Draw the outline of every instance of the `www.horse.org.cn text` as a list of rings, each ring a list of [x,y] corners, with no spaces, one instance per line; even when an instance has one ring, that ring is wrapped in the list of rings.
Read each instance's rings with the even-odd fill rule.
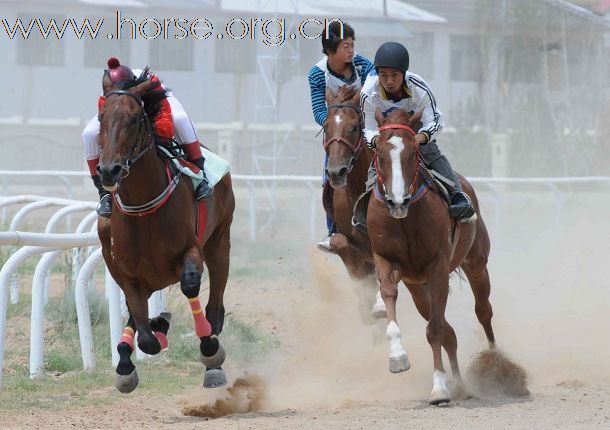
[[[124,16],[121,11],[117,9],[112,20],[85,18],[81,20],[73,18],[60,19],[18,18],[12,22],[2,17],[2,34],[10,39],[27,39],[40,36],[44,39],[61,39],[72,36],[78,39],[112,39],[153,40],[157,39],[176,40],[191,38],[199,40],[227,39],[238,40],[259,40],[267,46],[280,46],[288,39],[293,40],[299,38],[311,40],[321,37],[324,29],[337,19],[326,19],[306,18],[294,23],[287,23],[286,18],[271,18],[267,19],[251,18],[247,19],[237,18],[228,19],[223,23],[213,22],[206,18],[146,18],[138,19]],[[293,29],[289,33],[287,26]]]

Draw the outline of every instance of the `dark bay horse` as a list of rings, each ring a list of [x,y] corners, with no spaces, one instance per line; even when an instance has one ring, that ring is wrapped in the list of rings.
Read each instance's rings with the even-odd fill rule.
[[[120,392],[130,392],[136,388],[138,381],[137,373],[130,357],[134,347],[133,340],[136,332],[138,345],[146,354],[158,354],[167,344],[166,334],[169,328],[169,317],[162,315],[149,321],[147,301],[152,293],[180,281],[182,293],[188,298],[195,322],[195,331],[200,340],[201,359],[206,367],[204,387],[222,386],[227,380],[222,367],[226,353],[217,339],[223,327],[224,315],[223,297],[229,269],[230,230],[235,204],[230,175],[226,174],[215,187],[214,197],[204,202],[198,216],[198,205],[194,200],[191,180],[174,171],[168,161],[160,156],[158,151],[160,143],[151,131],[154,119],[166,94],[159,83],[149,81],[147,68],[138,79],[113,85],[106,70],[103,79],[103,89],[107,99],[100,114],[100,143],[103,149],[97,170],[104,188],[113,192],[114,208],[109,222],[99,217],[98,231],[106,264],[125,295],[130,316],[118,347],[120,358],[116,371],[116,385]],[[198,298],[204,259],[209,271],[210,294],[204,315]],[[195,233],[199,224],[199,239]]]
[[[326,94],[328,113],[324,126],[325,137],[324,146],[327,158],[326,172],[332,191],[332,199],[326,198],[325,205],[332,205],[332,214],[338,231],[331,237],[330,244],[332,251],[339,255],[352,278],[364,279],[373,275],[375,271],[368,235],[352,225],[353,208],[357,200],[365,190],[368,170],[372,160],[372,153],[366,145],[362,133],[362,119],[360,107],[360,92],[345,85],[340,87],[335,97],[328,88]],[[386,314],[383,302],[379,294],[371,312],[374,318],[384,318]],[[371,297],[365,299],[367,306],[373,302]],[[379,290],[373,277],[374,290]],[[331,193],[325,193],[326,197]]]
[[[467,180],[460,176],[464,190],[470,196],[479,219],[469,224],[456,224],[449,214],[447,205],[440,194],[426,185],[418,146],[415,144],[413,127],[421,119],[421,112],[409,117],[404,111],[396,110],[383,119],[379,109],[375,116],[380,128],[376,151],[377,180],[375,198],[371,198],[368,209],[368,229],[382,296],[387,308],[388,319],[387,336],[390,341],[390,371],[395,373],[408,370],[410,366],[407,355],[400,342],[400,330],[396,321],[396,304],[399,282],[403,281],[410,292],[419,312],[428,322],[426,334],[432,349],[434,362],[433,387],[429,402],[434,405],[450,402],[450,396],[441,354],[441,345],[447,352],[455,381],[461,386],[461,379],[457,358],[457,339],[454,331],[444,317],[449,289],[449,274],[460,266],[468,278],[475,300],[475,312],[484,329],[490,347],[494,347],[495,341],[491,323],[492,309],[489,299],[490,281],[486,265],[490,249],[490,240],[481,216],[475,192]]]

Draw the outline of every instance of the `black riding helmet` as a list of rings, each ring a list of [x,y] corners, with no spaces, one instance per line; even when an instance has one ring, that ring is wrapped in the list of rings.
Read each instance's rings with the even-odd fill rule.
[[[404,73],[408,70],[409,64],[409,53],[405,46],[396,42],[384,42],[378,49],[375,55],[374,64],[376,68],[385,67],[396,69]]]

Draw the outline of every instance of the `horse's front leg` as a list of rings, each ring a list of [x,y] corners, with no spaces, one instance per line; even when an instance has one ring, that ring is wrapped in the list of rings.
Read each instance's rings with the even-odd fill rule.
[[[386,334],[390,342],[389,367],[390,372],[395,373],[399,373],[408,370],[410,366],[407,354],[401,344],[401,333],[396,320],[396,304],[398,292],[398,283],[402,276],[397,271],[393,269],[391,263],[381,256],[375,253],[374,260],[377,271],[381,295],[386,307],[388,324]]]
[[[148,319],[148,312],[147,295],[139,290],[136,284],[124,284],[126,285],[123,289],[130,315],[128,322],[123,331],[122,336],[117,346],[117,350],[119,354],[119,362],[116,369],[115,385],[118,390],[123,393],[131,393],[137,386],[139,381],[135,366],[131,360],[131,355],[135,349],[134,342],[134,338],[137,331],[138,336],[138,345],[142,351],[148,354],[157,354],[163,348],[162,341],[166,339],[167,330],[169,329],[169,321],[163,317],[159,317],[153,320],[157,333],[152,332]]]
[[[441,256],[436,259],[430,266],[427,271],[430,282],[428,286],[430,294],[430,316],[427,327],[426,333],[428,341],[432,349],[434,365],[433,380],[433,388],[430,396],[429,403],[433,405],[437,405],[450,402],[450,393],[447,384],[447,376],[442,362],[441,347],[446,337],[448,325],[445,319],[445,312],[449,288],[448,261]],[[457,341],[455,347],[457,349]]]
[[[204,314],[199,297],[201,278],[203,267],[200,252],[197,247],[193,247],[185,253],[183,269],[180,278],[182,292],[187,298],[189,302],[194,320],[195,330],[197,336],[201,341],[200,346],[201,360],[206,367],[206,371],[204,379],[204,387],[210,388],[220,386],[226,384],[226,376],[220,366],[221,366],[225,358],[225,352],[218,340],[217,333],[213,333],[212,326]],[[221,323],[219,329],[223,328]]]

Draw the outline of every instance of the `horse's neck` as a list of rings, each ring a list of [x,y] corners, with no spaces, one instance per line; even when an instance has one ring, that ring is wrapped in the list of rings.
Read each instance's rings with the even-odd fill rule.
[[[352,171],[348,175],[347,180],[348,182],[347,187],[348,191],[353,198],[357,199],[364,191],[368,177],[368,172],[372,159],[369,151],[365,148],[363,148],[354,163]]]
[[[124,203],[131,205],[139,205],[144,204],[154,199],[164,190],[168,183],[166,169],[164,160],[158,155],[156,149],[153,147],[132,165],[128,175],[122,179],[121,184],[118,191]]]

